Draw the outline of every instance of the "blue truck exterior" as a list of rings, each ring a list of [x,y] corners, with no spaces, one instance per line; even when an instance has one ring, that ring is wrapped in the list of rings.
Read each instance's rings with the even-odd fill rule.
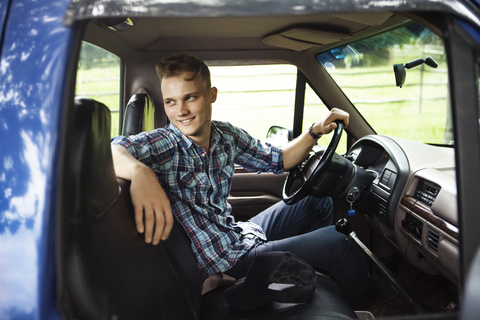
[[[0,68],[0,262],[0,319],[59,319],[55,306],[54,213],[55,201],[52,195],[58,170],[58,141],[62,131],[61,120],[64,110],[66,70],[74,34],[71,28],[65,28],[61,22],[69,0],[43,1],[30,1],[14,0],[2,2],[0,10],[3,32]]]
[[[57,183],[61,168],[60,158],[62,150],[60,143],[65,124],[67,102],[71,95],[74,68],[71,64],[77,61],[72,55],[73,49],[77,44],[78,34],[76,27],[64,26],[64,17],[71,0],[0,0],[0,230],[0,319],[61,319],[56,303],[55,258],[55,227],[56,189],[61,187]],[[480,39],[478,26],[467,22],[464,26],[476,39]],[[480,1],[473,1],[478,6]]]

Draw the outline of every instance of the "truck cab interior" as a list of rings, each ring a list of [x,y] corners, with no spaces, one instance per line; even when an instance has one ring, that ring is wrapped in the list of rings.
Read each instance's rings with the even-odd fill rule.
[[[368,6],[327,3],[294,6],[290,1],[278,3],[268,1],[242,6],[221,1],[221,6],[199,2],[179,2],[73,1],[64,18],[64,24],[78,29],[79,37],[72,55],[72,93],[67,96],[69,107],[65,114],[61,177],[58,193],[56,248],[57,252],[57,299],[60,311],[66,319],[346,319],[367,317],[361,310],[353,310],[334,281],[320,270],[313,302],[303,305],[272,304],[244,313],[230,309],[223,296],[224,285],[202,294],[203,284],[186,233],[176,223],[169,239],[156,246],[145,244],[142,235],[136,232],[128,182],[115,176],[109,145],[112,136],[137,134],[167,125],[155,63],[175,53],[187,51],[204,60],[211,69],[213,85],[219,89],[219,98],[213,107],[213,118],[234,123],[265,142],[266,138],[280,138],[271,143],[283,144],[293,139],[334,107],[350,113],[350,125],[336,137],[324,136],[298,170],[304,177],[305,193],[334,199],[335,220],[347,218],[356,236],[388,271],[384,272],[365,254],[382,301],[396,311],[399,318],[431,319],[457,319],[463,311],[460,302],[466,289],[466,268],[473,260],[475,241],[467,237],[472,221],[467,212],[473,205],[465,184],[477,155],[471,156],[468,136],[478,135],[478,45],[464,29],[462,13],[440,3],[432,10],[421,6]],[[303,195],[294,190],[293,175],[249,172],[236,166],[229,200],[236,220],[246,220],[277,202],[288,200],[286,194]],[[320,175],[315,174],[322,155],[331,157]],[[329,153],[331,138],[338,145]],[[463,122],[468,133],[458,129]],[[272,133],[272,125],[283,134]]]

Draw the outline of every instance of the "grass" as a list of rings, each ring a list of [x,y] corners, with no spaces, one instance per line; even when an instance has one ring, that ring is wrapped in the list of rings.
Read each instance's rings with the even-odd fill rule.
[[[86,69],[79,69],[77,73],[76,95],[89,97],[105,104],[111,110],[111,135],[114,136],[118,135],[119,131],[119,118],[120,96],[120,66],[115,67]]]
[[[449,112],[448,105],[448,76],[445,65],[441,65],[435,70],[425,68],[422,75],[420,68],[408,70],[406,82],[402,88],[395,88],[393,72],[378,73],[374,80],[364,74],[356,76],[348,75],[345,70],[335,71],[332,77],[340,84],[344,91],[364,117],[378,133],[402,137],[418,141],[443,144],[451,141],[451,137],[445,133],[447,116]],[[376,70],[381,68],[371,68],[372,72]],[[422,79],[422,87],[420,85]]]
[[[354,70],[338,69],[331,72],[334,78],[364,117],[378,133],[402,137],[423,142],[441,143],[448,142],[445,132],[447,108],[447,75],[445,66],[440,65],[437,70],[425,69],[422,75],[419,68],[408,70],[406,83],[403,88],[396,88],[394,81],[394,75],[390,67],[362,68],[362,73],[358,73]],[[213,118],[228,121],[243,128],[257,138],[263,140],[269,127],[273,124],[292,127],[293,121],[296,75],[296,68],[288,65],[276,66],[257,66],[211,67],[212,84],[219,89],[218,99],[213,106]],[[78,70],[77,95],[85,95],[102,102],[108,106],[112,112],[112,135],[117,135],[119,114],[120,68],[111,67],[85,70]],[[304,118],[304,131],[313,122],[322,118],[328,111],[321,101],[310,88],[306,94],[306,104]],[[420,92],[419,85],[421,76],[423,77],[423,86]],[[329,139],[324,137],[320,142],[326,144]],[[345,144],[338,152],[344,152]]]

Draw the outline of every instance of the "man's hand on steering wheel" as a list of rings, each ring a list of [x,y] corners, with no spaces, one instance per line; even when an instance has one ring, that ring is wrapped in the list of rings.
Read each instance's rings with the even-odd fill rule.
[[[345,129],[349,123],[349,114],[341,109],[333,108],[324,118],[314,124],[313,131],[318,134],[327,134],[338,127],[335,121],[339,120],[343,121]]]
[[[349,114],[342,110],[333,108],[323,119],[313,124],[309,132],[301,135],[297,141],[292,141],[283,151],[285,169],[290,170],[284,185],[283,196],[284,203],[293,204],[310,194],[314,184],[325,176],[339,142],[343,128],[347,126],[349,122]],[[331,140],[325,151],[316,153],[311,156],[302,169],[298,164],[301,163],[316,142],[320,135],[329,133],[333,130],[335,130]],[[301,187],[293,191],[295,181],[300,181]]]
[[[334,108],[320,121],[314,123],[312,127],[313,134],[309,132],[310,130],[303,133],[298,137],[282,148],[284,169],[288,171],[295,168],[298,165],[302,163],[309,154],[318,139],[321,135],[330,133],[330,132],[338,127],[335,121],[343,121],[346,127],[349,122],[349,114],[342,110]]]

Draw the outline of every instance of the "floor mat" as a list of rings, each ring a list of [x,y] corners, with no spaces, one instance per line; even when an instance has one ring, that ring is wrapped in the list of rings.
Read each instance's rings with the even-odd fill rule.
[[[408,293],[415,298],[431,312],[453,312],[458,310],[458,290],[456,286],[443,275],[435,275],[431,276],[422,272],[410,265],[397,261],[396,268],[392,271],[405,287]],[[375,277],[379,288],[379,296],[384,297],[383,302],[397,309],[404,314],[410,314],[415,313],[409,305],[405,301],[391,286],[384,277],[377,273]]]

